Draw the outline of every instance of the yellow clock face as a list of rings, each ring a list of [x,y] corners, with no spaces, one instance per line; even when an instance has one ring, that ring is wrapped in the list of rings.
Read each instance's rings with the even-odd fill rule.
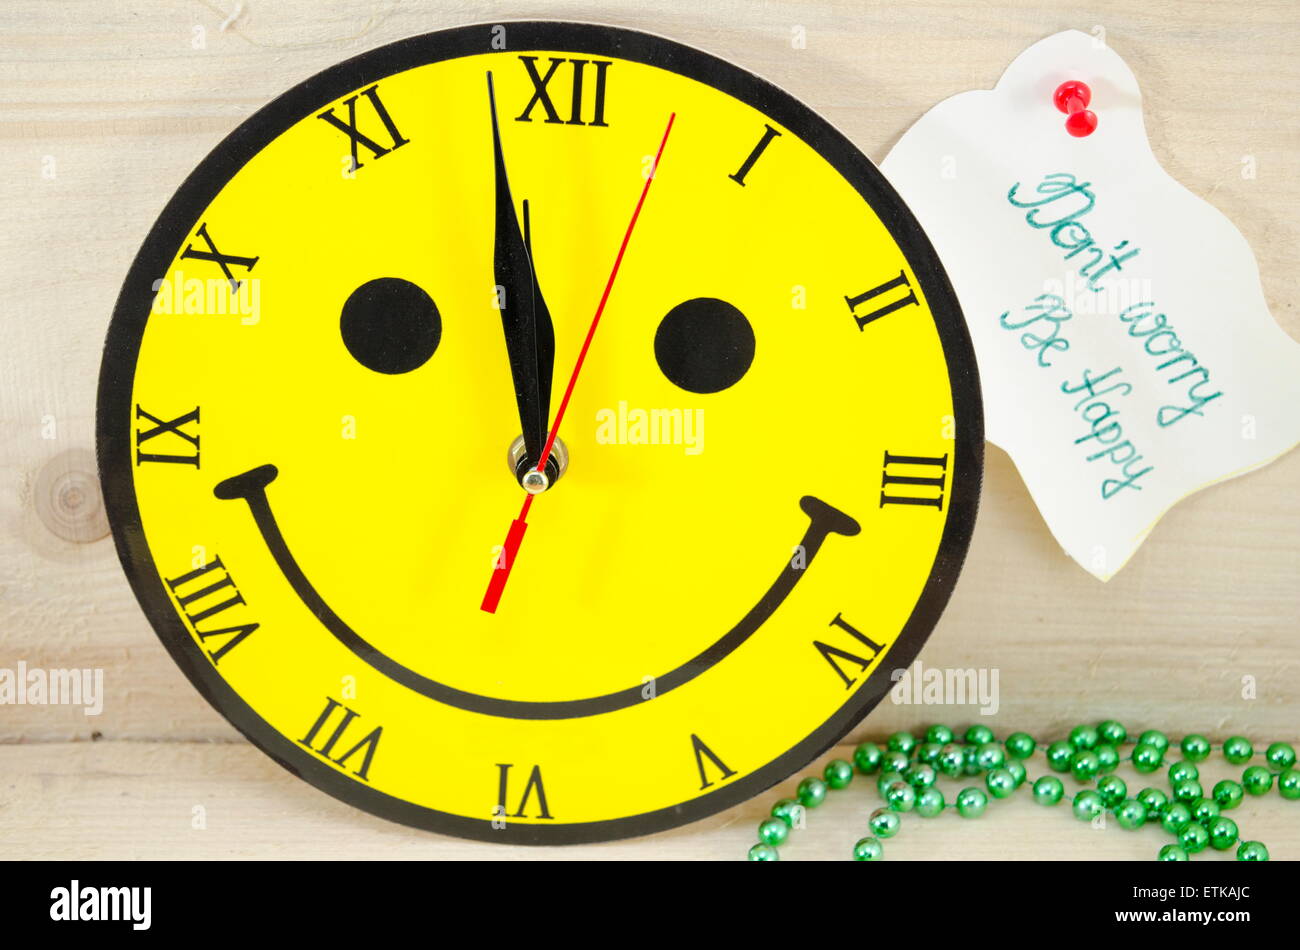
[[[737,67],[663,39],[617,29],[564,23],[510,23],[433,33],[376,50],[310,79],[246,121],[187,180],[157,223],[126,282],[108,337],[98,410],[101,470],[119,550],[138,597],[167,648],[204,695],[269,755],[328,793],[396,821],[494,842],[559,843],[644,834],[713,813],[781,781],[843,735],[888,691],[891,670],[908,665],[943,608],[965,551],[977,501],[983,435],[974,361],[952,293],[920,229],[872,165],[809,109]]]

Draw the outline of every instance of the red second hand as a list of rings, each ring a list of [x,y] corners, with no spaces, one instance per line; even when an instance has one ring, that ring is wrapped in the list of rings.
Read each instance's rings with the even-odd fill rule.
[[[653,163],[623,238],[610,274],[565,390],[536,470],[542,472],[554,446],[559,429],[607,302],[630,240],[634,228],[658,169],[659,163],[675,119],[675,113],[671,113]],[[518,516],[511,524],[501,555],[496,564],[481,606],[482,611],[495,613],[527,527],[526,518],[534,496],[528,493]]]

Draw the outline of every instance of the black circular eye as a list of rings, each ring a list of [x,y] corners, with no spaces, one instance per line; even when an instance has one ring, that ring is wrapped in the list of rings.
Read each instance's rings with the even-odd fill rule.
[[[755,337],[748,319],[738,309],[726,302],[715,298],[695,298],[676,305],[661,321],[655,335],[654,344],[655,357],[661,370],[670,381],[682,389],[699,394],[715,393],[736,384],[749,369],[755,354]]]
[[[342,339],[349,353],[362,365],[374,371],[387,374],[399,374],[409,372],[423,365],[435,352],[440,342],[442,327],[440,315],[431,297],[417,285],[401,278],[378,278],[361,285],[349,296],[342,309],[340,324]]]

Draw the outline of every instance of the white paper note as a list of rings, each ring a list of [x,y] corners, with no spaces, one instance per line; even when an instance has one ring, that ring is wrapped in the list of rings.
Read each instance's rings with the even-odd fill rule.
[[[935,106],[904,135],[881,167],[923,224],[954,284],[974,341],[982,379],[988,438],[1010,454],[1055,537],[1070,556],[1099,579],[1108,580],[1126,563],[1166,509],[1200,488],[1264,465],[1300,443],[1300,346],[1273,321],[1265,302],[1254,257],[1243,235],[1218,211],[1183,187],[1160,167],[1145,136],[1138,83],[1120,56],[1088,35],[1072,30],[1038,42],[1015,59],[994,89],[962,93]],[[1088,83],[1099,127],[1085,139],[1070,136],[1051,97],[1066,79]]]

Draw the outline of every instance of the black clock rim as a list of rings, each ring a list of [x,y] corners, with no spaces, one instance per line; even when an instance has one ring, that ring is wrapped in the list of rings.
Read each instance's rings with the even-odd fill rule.
[[[909,667],[946,607],[967,552],[976,517],[983,470],[983,413],[975,354],[956,297],[934,250],[910,211],[872,162],[844,136],[808,106],[762,78],[709,53],[651,33],[593,23],[509,20],[456,27],[414,36],[381,46],[328,68],[293,87],[242,122],[190,174],[162,211],[130,268],[113,313],[104,349],[97,401],[97,449],[103,493],[118,555],[133,591],[161,642],[203,697],[257,747],[290,772],[337,799],[391,821],[464,838],[504,844],[553,845],[595,842],[652,834],[708,817],[768,790],[829,750],[875,708],[893,684],[883,662],[817,730],[779,757],[704,796],[658,810],[614,819],[549,825],[512,823],[494,830],[490,820],[455,815],[402,800],[358,782],[305,753],[269,725],[221,677],[176,616],[145,542],[131,471],[130,404],[138,349],[151,307],[154,286],[203,209],[250,158],[293,123],[353,91],[399,71],[467,55],[552,50],[618,57],[665,69],[702,82],[762,111],[814,147],[868,202],[906,256],[933,314],[947,364],[956,420],[953,477],[946,526],[925,588],[886,657],[894,670]],[[508,49],[492,50],[493,28],[505,27]]]

